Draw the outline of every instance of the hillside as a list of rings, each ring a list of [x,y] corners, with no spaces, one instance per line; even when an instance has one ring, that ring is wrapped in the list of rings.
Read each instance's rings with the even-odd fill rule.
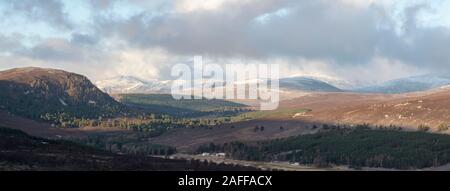
[[[86,77],[73,73],[66,72],[61,70],[37,68],[19,68],[0,72],[0,105],[0,109],[29,118],[34,119],[55,120],[63,115],[67,118],[75,117],[80,118],[97,118],[101,116],[107,116],[114,115],[123,109],[123,106],[112,98],[107,94],[101,91],[89,81]]]
[[[289,78],[283,78],[279,80],[279,85],[281,89],[293,90],[297,90],[315,92],[341,92],[342,90],[336,87],[318,79],[314,79],[310,77],[293,77]]]
[[[314,133],[321,129],[322,124],[343,124],[350,125],[367,124],[373,127],[380,126],[384,128],[399,129],[411,131],[419,131],[419,126],[428,127],[430,132],[449,133],[450,117],[450,89],[440,89],[434,91],[418,93],[404,94],[363,94],[343,92],[339,93],[311,93],[300,97],[281,101],[279,109],[272,111],[260,111],[245,113],[238,116],[239,120],[231,124],[225,124],[212,129],[203,128],[189,129],[175,129],[154,139],[153,143],[173,146],[180,150],[191,150],[203,144],[214,143],[223,143],[237,141],[256,141],[276,139],[305,134]],[[421,130],[425,132],[426,128]]]
[[[433,91],[417,93],[392,95],[374,94],[333,93],[327,94],[319,94],[302,97],[280,103],[280,108],[307,108],[312,110],[305,115],[289,116],[283,116],[279,119],[287,118],[304,121],[309,121],[321,123],[337,123],[360,124],[366,123],[373,125],[394,125],[416,130],[419,125],[425,125],[437,131],[438,127],[447,127],[450,123],[450,94],[450,90],[445,88]]]

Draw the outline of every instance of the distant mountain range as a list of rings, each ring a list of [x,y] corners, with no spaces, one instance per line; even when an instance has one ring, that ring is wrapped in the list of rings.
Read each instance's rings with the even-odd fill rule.
[[[420,91],[424,91],[445,86],[450,85],[450,76],[440,75],[422,75],[420,76],[416,76],[397,79],[370,86],[356,85],[346,81],[337,79],[313,76],[302,76],[282,78],[279,81],[281,89],[288,90],[293,90],[311,92],[340,92],[345,91],[365,93],[385,93],[389,94],[404,93]],[[98,81],[95,84],[103,91],[112,94],[145,93],[170,93],[172,81],[168,80],[164,81],[159,81],[155,79],[149,80],[145,80],[130,76],[120,76],[114,78]]]
[[[404,93],[422,91],[424,91],[445,86],[450,85],[450,76],[440,75],[420,75],[422,76],[417,76],[398,79],[385,82],[378,85],[371,86],[359,88],[352,90],[358,92],[371,93],[387,93],[389,94]]]
[[[94,84],[103,91],[112,94],[144,93],[170,93],[172,81],[168,80],[164,81],[153,80],[144,80],[136,77],[130,76],[119,76],[117,77],[99,81]],[[342,91],[342,90],[326,82],[310,77],[292,77],[288,78],[283,78],[279,80],[280,88],[285,89],[305,91],[318,92],[338,92]]]

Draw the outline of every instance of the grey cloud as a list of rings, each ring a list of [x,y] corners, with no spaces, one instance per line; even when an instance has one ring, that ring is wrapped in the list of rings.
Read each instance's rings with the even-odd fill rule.
[[[67,14],[63,12],[64,5],[61,1],[55,0],[15,0],[13,1],[9,1],[5,3],[8,4],[13,8],[9,10],[3,15],[7,17],[8,14],[15,14],[19,13],[25,16],[29,19],[36,21],[41,21],[46,22],[52,26],[62,29],[71,29],[73,26],[67,18]]]
[[[34,46],[35,47],[27,48],[23,47],[19,50],[14,52],[17,56],[22,56],[49,62],[77,62],[81,64],[90,62],[89,59],[93,59],[97,56],[104,54],[104,52],[100,49],[95,46],[96,41],[97,40],[91,37],[78,34],[76,34],[69,40],[61,38],[53,38],[47,39]]]
[[[397,59],[410,64],[424,68],[430,68],[441,73],[442,70],[450,71],[450,29],[445,27],[431,27],[427,28],[418,26],[417,21],[417,15],[420,10],[425,10],[429,7],[424,4],[414,6],[410,7],[405,10],[405,22],[403,26],[404,34],[400,36],[400,35],[392,33],[384,34],[381,39],[378,47],[382,55],[390,58]]]
[[[167,15],[147,20],[145,14],[138,15],[125,22],[105,22],[100,25],[101,33],[116,33],[130,42],[141,47],[161,46],[179,54],[198,54],[218,56],[244,56],[257,57],[280,56],[299,56],[309,58],[331,59],[348,62],[357,62],[369,59],[373,56],[382,31],[377,30],[377,17],[384,17],[383,11],[375,7],[365,10],[339,4],[328,4],[323,1],[278,1],[265,1],[261,4],[246,4],[238,6],[226,7],[218,11],[210,12],[209,11],[175,15]],[[287,16],[269,20],[266,24],[256,23],[255,18],[266,13],[273,12],[284,7],[291,11]]]
[[[431,68],[437,71],[440,71],[444,69],[448,71],[450,68],[450,30],[447,28],[436,27],[438,28],[426,29],[417,29],[413,32],[408,34],[405,38],[399,38],[395,36],[385,37],[384,42],[386,42],[379,47],[383,55],[389,58],[397,59],[410,64],[425,68]]]
[[[49,39],[32,48],[22,53],[25,55],[37,59],[52,61],[69,60],[76,60],[80,59],[81,54],[80,50],[76,47],[72,46],[70,43],[63,39]]]
[[[106,9],[110,7],[113,3],[115,1],[111,0],[90,0],[92,6],[96,9]]]
[[[287,1],[266,1],[262,3],[244,4],[226,6],[217,11],[203,11],[181,14],[171,14],[147,19],[147,13],[143,13],[132,18],[127,21],[116,22],[106,20],[100,24],[100,33],[118,35],[125,39],[133,45],[144,48],[149,47],[162,47],[178,54],[198,54],[222,57],[238,56],[258,58],[265,58],[274,56],[293,57],[301,57],[311,59],[329,60],[337,64],[366,64],[376,56],[387,57],[420,67],[438,67],[450,69],[450,45],[449,28],[424,28],[416,26],[416,13],[427,6],[419,5],[406,9],[405,34],[397,35],[395,23],[382,6],[373,5],[366,7],[357,7],[335,1],[331,4],[327,1]],[[274,18],[263,24],[257,23],[255,18],[263,14],[275,11],[285,7],[289,12],[286,16]]]
[[[306,2],[292,7],[290,13],[285,17],[278,17],[269,21],[267,24],[260,25],[256,25],[252,28],[253,42],[258,50],[269,55],[275,54],[279,55],[298,56],[315,59],[325,59],[334,60],[345,63],[355,63],[367,61],[373,56],[380,34],[376,24],[378,18],[382,16],[376,7],[365,10],[358,8],[336,4],[327,4],[317,1],[312,2]]]
[[[287,1],[264,1],[257,4],[230,4],[219,10],[171,14],[149,18],[150,12],[146,12],[131,18],[127,21],[123,21],[117,22],[109,20],[104,20],[99,25],[100,33],[121,36],[132,44],[142,47],[147,47],[160,46],[180,54],[196,54],[226,56],[242,55],[244,56],[261,54],[256,52],[251,41],[252,35],[248,29],[254,21],[254,18],[267,12],[275,11],[283,5],[287,5]]]
[[[424,27],[417,25],[416,14],[428,7],[424,4],[413,6],[404,11],[405,19],[403,23],[404,34],[398,34],[396,24],[386,8],[376,4],[366,7],[353,6],[339,1],[311,0],[269,0],[246,3],[227,3],[217,10],[188,12],[162,11],[173,6],[173,1],[169,3],[153,2],[149,4],[142,1],[129,1],[147,10],[125,20],[115,20],[101,14],[95,15],[92,28],[95,32],[91,34],[72,34],[71,39],[62,41],[47,40],[30,49],[22,50],[19,54],[42,60],[72,60],[82,62],[96,57],[93,52],[105,56],[109,53],[102,51],[99,42],[119,38],[126,42],[126,46],[143,49],[159,47],[168,51],[173,55],[201,55],[222,58],[230,58],[239,57],[264,60],[268,58],[277,57],[291,59],[294,65],[297,58],[329,61],[337,66],[344,65],[348,68],[354,65],[363,66],[370,63],[374,57],[388,58],[400,61],[411,66],[432,69],[436,71],[450,71],[450,29],[445,27]],[[38,15],[37,19],[48,19],[47,22],[62,26],[70,27],[65,18],[61,2],[37,0],[17,3],[16,8],[31,11],[33,15]],[[286,15],[269,18],[266,23],[259,23],[254,19],[265,14],[275,12],[281,9],[289,10]],[[90,2],[94,9],[107,10],[111,8],[114,0],[94,0]],[[5,45],[0,42],[0,48]]]
[[[9,37],[0,34],[0,53],[7,52],[11,53],[12,52],[22,47],[22,45],[20,41],[21,40],[21,36],[19,35],[7,36]]]
[[[85,34],[75,33],[73,33],[70,41],[74,44],[82,46],[93,46],[97,44],[99,40],[99,38],[97,36]]]

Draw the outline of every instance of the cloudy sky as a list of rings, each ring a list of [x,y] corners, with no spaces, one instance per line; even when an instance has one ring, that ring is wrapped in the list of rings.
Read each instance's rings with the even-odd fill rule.
[[[80,73],[96,80],[122,75],[131,75],[143,78],[155,78],[168,79],[171,66],[177,63],[190,63],[195,55],[203,55],[206,62],[225,64],[230,63],[280,63],[282,76],[311,75],[336,78],[354,82],[372,83],[396,78],[429,73],[450,73],[450,1],[438,0],[297,0],[155,0],[148,1],[134,0],[60,0],[0,0],[0,70],[17,67],[32,66],[58,68]]]

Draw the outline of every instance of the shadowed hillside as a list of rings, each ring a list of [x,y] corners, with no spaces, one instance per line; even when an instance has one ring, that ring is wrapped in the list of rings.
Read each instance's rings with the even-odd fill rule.
[[[20,68],[0,72],[0,105],[0,109],[8,111],[28,118],[50,120],[57,120],[62,116],[66,118],[74,117],[81,118],[97,118],[101,116],[105,117],[114,115],[125,108],[107,94],[101,91],[89,81],[86,77],[76,74],[54,69],[30,68]]]
[[[176,160],[150,157],[126,155],[119,155],[66,141],[57,141],[34,137],[32,137],[20,131],[0,127],[0,164],[0,170],[255,170],[252,168],[218,164],[212,164],[196,161]]]

